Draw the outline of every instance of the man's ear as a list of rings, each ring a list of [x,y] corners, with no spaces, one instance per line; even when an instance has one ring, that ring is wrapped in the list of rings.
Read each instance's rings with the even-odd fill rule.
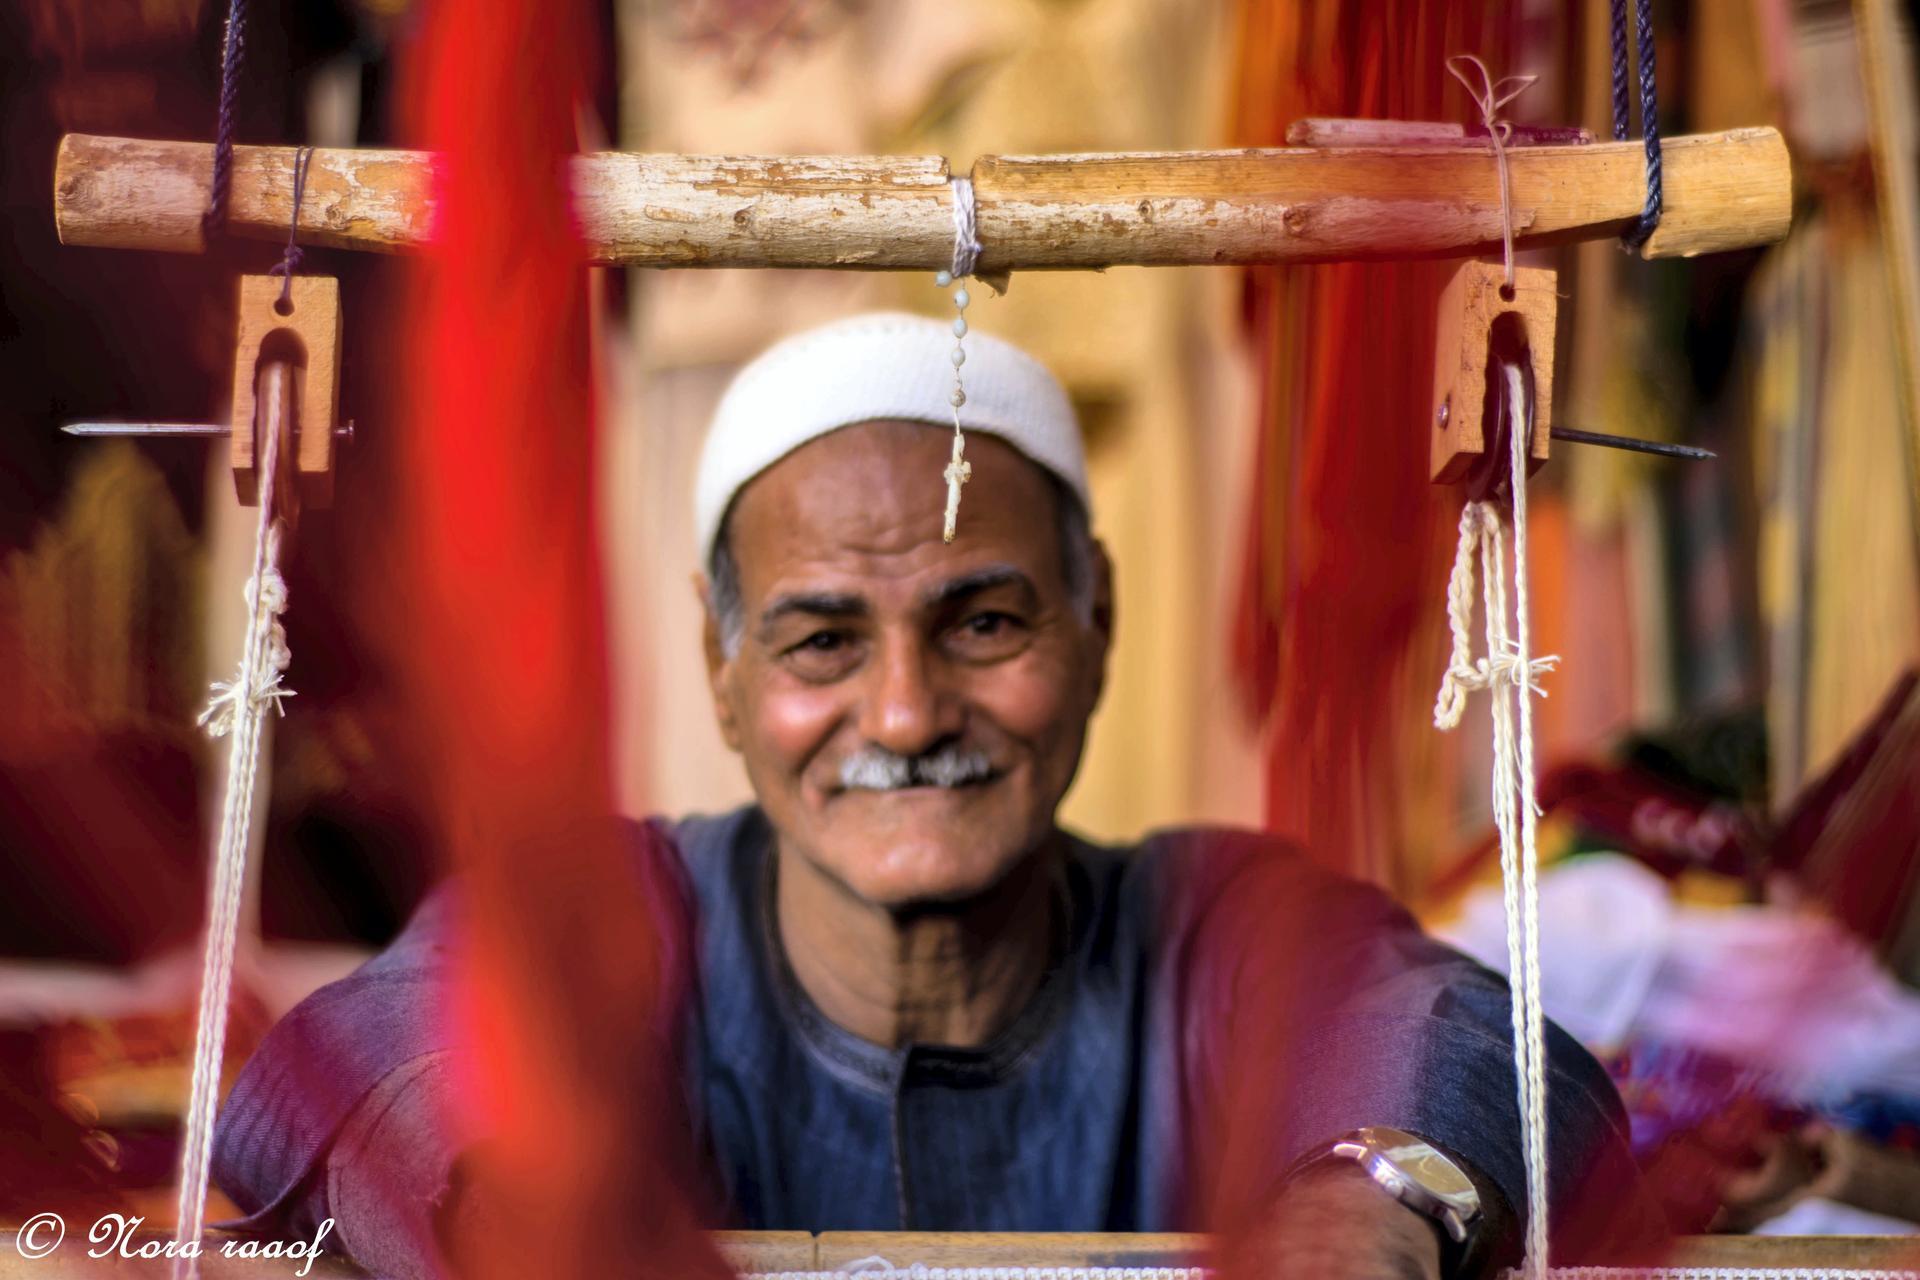
[[[703,619],[703,649],[716,720],[724,741],[736,754],[740,749],[739,726],[729,692],[732,661],[724,652],[719,621],[712,606],[710,586],[704,574],[696,572],[692,575],[692,584],[702,607]]]
[[[1096,539],[1093,545],[1093,582],[1091,624],[1096,650],[1093,656],[1095,679],[1093,699],[1096,706],[1104,690],[1115,622],[1115,591],[1112,561],[1103,542]]]

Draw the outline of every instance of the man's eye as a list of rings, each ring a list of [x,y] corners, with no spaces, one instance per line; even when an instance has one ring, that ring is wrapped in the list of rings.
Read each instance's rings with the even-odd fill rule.
[[[1030,637],[1021,619],[1012,614],[995,610],[985,610],[965,616],[953,630],[949,643],[957,654],[973,660],[995,660],[1010,656],[1021,649]]]
[[[841,632],[821,631],[810,635],[793,648],[792,652],[831,653],[842,647],[845,642],[845,637]]]
[[[804,680],[817,683],[837,680],[857,666],[861,654],[857,636],[843,630],[820,630],[812,633],[779,651],[780,660],[787,670]]]

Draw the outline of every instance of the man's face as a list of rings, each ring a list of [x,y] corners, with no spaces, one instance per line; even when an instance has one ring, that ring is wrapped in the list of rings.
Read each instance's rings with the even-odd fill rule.
[[[789,854],[799,855],[865,902],[890,907],[964,900],[990,888],[1043,843],[1078,764],[1087,722],[1101,689],[1108,638],[1108,577],[1103,555],[1096,555],[1092,619],[1076,612],[1066,582],[1052,484],[1042,469],[996,438],[976,432],[966,446],[972,467],[953,544],[942,542],[944,483],[952,433],[918,423],[872,422],[836,431],[805,444],[751,482],[734,502],[727,533],[740,578],[744,628],[736,653],[723,654],[713,618],[708,618],[708,659],[719,722]],[[952,750],[985,763],[985,777],[958,786],[848,787],[841,766],[858,752],[916,758]]]

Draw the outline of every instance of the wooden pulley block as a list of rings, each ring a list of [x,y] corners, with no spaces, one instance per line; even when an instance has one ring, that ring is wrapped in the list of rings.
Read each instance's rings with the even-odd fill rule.
[[[238,497],[244,505],[257,505],[259,489],[258,461],[263,451],[265,429],[281,430],[275,507],[290,519],[301,505],[330,506],[333,477],[335,430],[339,392],[342,325],[337,279],[319,276],[295,276],[287,283],[284,310],[282,302],[283,281],[276,276],[246,275],[240,278],[235,364],[233,378],[230,456]]]
[[[1516,384],[1506,371],[1515,370],[1520,385],[1522,421],[1530,420],[1529,474],[1549,457],[1556,313],[1556,272],[1548,268],[1518,267],[1512,289],[1505,288],[1505,271],[1500,263],[1475,260],[1462,263],[1442,294],[1438,313],[1430,459],[1434,482],[1467,484],[1470,499],[1483,500],[1506,493],[1511,472],[1507,406]]]

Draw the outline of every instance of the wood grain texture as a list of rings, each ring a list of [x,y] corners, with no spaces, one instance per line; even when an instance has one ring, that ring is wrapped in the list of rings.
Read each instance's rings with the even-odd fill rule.
[[[712,1233],[713,1243],[731,1268],[740,1273],[764,1273],[814,1270],[817,1265],[817,1237],[805,1231],[721,1231]]]
[[[283,478],[297,474],[299,484],[276,491],[276,509],[291,521],[302,504],[323,507],[331,505],[334,438],[339,387],[342,328],[338,281],[332,277],[295,276],[289,290],[290,311],[284,316],[275,309],[283,284],[276,276],[247,275],[240,277],[229,449],[237,496],[245,506],[257,503],[257,398],[262,368],[273,362],[292,366],[292,420],[281,424],[294,434],[280,442]]]
[[[1240,151],[983,157],[973,168],[983,272],[1139,265],[1218,265],[1472,255],[1501,241],[1495,161],[1484,147],[1404,147],[1311,147]],[[816,267],[937,270],[949,263],[953,236],[946,162],[938,157],[726,157],[597,153],[575,157],[571,175],[589,261],[639,266]],[[54,183],[55,224],[66,244],[194,252],[203,248],[211,145],[69,134],[59,146]],[[1673,138],[1665,144],[1666,212],[1646,255],[1685,256],[1778,241],[1790,222],[1791,180],[1788,154],[1777,130],[1761,128]],[[318,245],[390,252],[423,244],[432,224],[431,157],[421,152],[319,149],[314,153],[300,215],[300,239]],[[1516,148],[1511,153],[1515,225],[1522,245],[1604,238],[1623,231],[1644,202],[1644,157],[1637,142]],[[228,225],[234,234],[266,238],[285,236],[291,209],[293,148],[237,147]]]
[[[1513,298],[1503,297],[1504,267],[1499,263],[1472,260],[1460,266],[1443,291],[1437,316],[1430,473],[1435,483],[1463,482],[1485,456],[1490,433],[1484,417],[1490,338],[1495,320],[1503,314],[1516,314],[1525,330],[1535,389],[1535,416],[1529,456],[1529,474],[1549,457],[1553,396],[1553,362],[1558,302],[1555,270],[1530,267],[1516,267]],[[1511,464],[1496,458],[1492,463],[1504,474]]]
[[[895,1232],[823,1232],[817,1238],[817,1266],[824,1270],[838,1269],[865,1258],[880,1256],[902,1268],[917,1262],[932,1267],[1033,1266],[1168,1267],[1200,1265],[1204,1260],[1208,1242],[1205,1236],[1174,1234]]]

